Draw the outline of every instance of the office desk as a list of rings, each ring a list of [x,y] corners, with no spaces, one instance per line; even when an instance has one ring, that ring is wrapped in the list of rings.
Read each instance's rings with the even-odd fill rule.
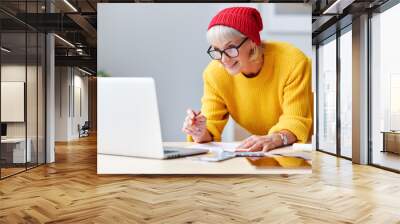
[[[30,138],[24,139],[26,138],[8,138],[4,139],[1,139],[2,149],[2,155],[3,159],[5,159],[7,163],[20,163],[31,162],[31,148],[32,142]],[[27,146],[25,151],[25,149],[25,140],[27,140]],[[8,156],[9,154],[10,158],[4,158]],[[12,146],[11,148],[7,146]]]
[[[218,162],[210,162],[196,161],[192,160],[188,157],[173,159],[162,160],[130,157],[97,154],[97,173],[100,174],[309,174],[313,171],[311,167],[295,168],[272,167],[270,168],[258,168],[250,164],[245,157],[240,157]],[[166,142],[163,146],[180,147],[184,147],[195,143],[181,142],[183,143],[173,142]]]

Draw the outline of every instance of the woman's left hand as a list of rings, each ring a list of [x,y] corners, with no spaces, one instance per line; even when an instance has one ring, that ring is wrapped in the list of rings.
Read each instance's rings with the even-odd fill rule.
[[[238,151],[262,151],[266,152],[281,146],[283,145],[283,142],[279,134],[274,133],[272,134],[260,136],[257,135],[253,135],[244,140],[236,149]]]

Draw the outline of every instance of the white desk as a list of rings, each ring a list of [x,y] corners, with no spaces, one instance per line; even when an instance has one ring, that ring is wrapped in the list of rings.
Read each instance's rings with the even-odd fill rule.
[[[249,163],[246,158],[240,157],[218,162],[205,162],[192,160],[188,157],[164,160],[150,159],[131,157],[117,156],[97,154],[97,173],[100,174],[308,174],[312,173],[312,167],[296,168],[284,168],[280,167],[262,168],[257,168]],[[169,142],[164,144],[164,146],[181,147],[188,146],[194,143],[175,143]]]
[[[28,142],[25,152],[25,138],[8,138],[4,139],[1,139],[1,144],[6,145],[14,145],[13,152],[13,158],[12,163],[25,163],[26,157],[27,159],[26,163],[27,162],[31,162],[31,145],[32,143],[30,138],[27,138],[27,142]]]

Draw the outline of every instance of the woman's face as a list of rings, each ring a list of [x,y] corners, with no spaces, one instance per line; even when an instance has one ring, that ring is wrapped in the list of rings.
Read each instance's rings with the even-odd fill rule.
[[[213,49],[222,51],[229,52],[235,51],[236,50],[231,48],[237,48],[239,45],[238,51],[238,55],[235,57],[230,57],[225,53],[222,54],[222,58],[219,60],[226,70],[232,75],[247,71],[247,69],[250,63],[250,58],[252,46],[250,39],[246,38],[237,38],[223,43],[216,43],[212,45]]]

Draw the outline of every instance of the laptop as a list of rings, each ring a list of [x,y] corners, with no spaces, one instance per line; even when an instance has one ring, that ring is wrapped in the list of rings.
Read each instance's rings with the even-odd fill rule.
[[[208,149],[184,148],[169,148],[163,147],[162,140],[160,122],[157,101],[155,83],[153,78],[145,77],[97,77],[97,149],[99,154],[137,157],[161,159],[167,159],[207,153]]]

